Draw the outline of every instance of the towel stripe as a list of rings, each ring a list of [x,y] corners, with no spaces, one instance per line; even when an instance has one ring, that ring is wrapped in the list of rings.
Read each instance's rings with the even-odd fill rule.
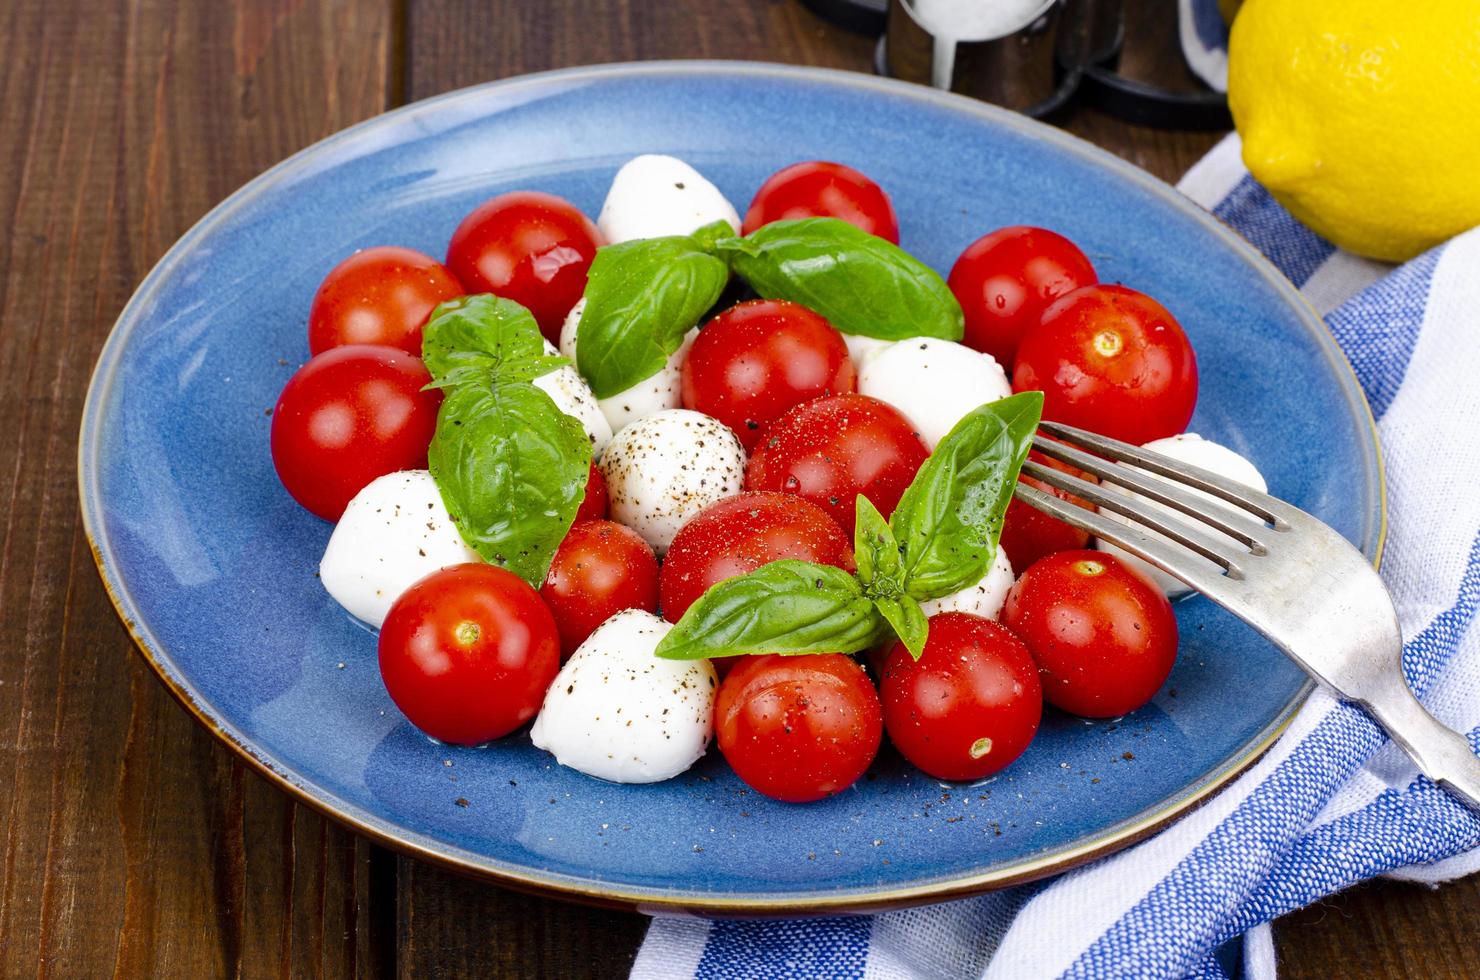
[[[1278,204],[1269,193],[1249,176],[1245,175],[1226,198],[1213,208],[1213,213],[1235,229],[1260,251],[1297,286],[1303,285],[1310,277],[1335,251],[1335,247],[1301,224]]]

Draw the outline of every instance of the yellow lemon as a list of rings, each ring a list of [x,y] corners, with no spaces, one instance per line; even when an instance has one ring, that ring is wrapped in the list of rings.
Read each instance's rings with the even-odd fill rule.
[[[1344,249],[1378,259],[1400,262],[1480,223],[1480,0],[1433,0],[1407,4],[1388,0],[1245,0],[1232,25],[1229,54],[1229,104],[1243,143],[1243,160],[1253,176],[1299,220]]]

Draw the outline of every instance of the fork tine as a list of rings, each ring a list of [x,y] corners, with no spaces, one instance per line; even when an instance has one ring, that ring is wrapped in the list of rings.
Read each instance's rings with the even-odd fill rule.
[[[1192,562],[1190,552],[1164,539],[1154,536],[1136,526],[1117,522],[1039,489],[1020,483],[1014,489],[1015,497],[1034,508],[1137,555],[1196,590],[1205,593],[1220,592],[1219,585],[1229,581],[1228,577],[1210,570],[1206,564]]]
[[[1211,505],[1209,501],[1189,493],[1186,485],[1173,476],[1169,482],[1151,477],[1126,465],[1117,465],[1063,442],[1039,436],[1034,437],[1034,448],[1046,455],[1088,472],[1106,482],[1113,483],[1167,506],[1211,526],[1248,547],[1255,554],[1267,554],[1267,526],[1249,519],[1245,511],[1234,511]]]
[[[1075,495],[1104,509],[1110,510],[1160,533],[1224,568],[1230,577],[1241,578],[1244,573],[1238,562],[1236,547],[1202,532],[1190,524],[1155,508],[1137,497],[1108,491],[1101,486],[1030,460],[1023,465],[1023,472],[1040,481]]]
[[[1205,469],[1187,464],[1155,452],[1082,429],[1055,422],[1040,422],[1039,430],[1056,438],[1092,451],[1108,458],[1130,464],[1204,491],[1250,512],[1279,530],[1285,530],[1287,524],[1281,512],[1288,506],[1275,498]]]

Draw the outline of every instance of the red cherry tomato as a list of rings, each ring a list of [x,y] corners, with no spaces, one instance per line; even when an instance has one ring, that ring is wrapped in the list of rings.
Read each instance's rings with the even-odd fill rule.
[[[1048,305],[1063,294],[1098,280],[1092,264],[1074,243],[1053,231],[1029,226],[1011,226],[990,232],[966,248],[954,265],[947,281],[965,313],[963,344],[992,355],[1005,369],[1010,371],[1019,342],[1031,327],[1036,326]]]
[[[477,562],[445,568],[418,581],[396,600],[383,623],[378,645],[380,672],[391,699],[418,729],[445,742],[470,746],[504,736],[533,718],[559,668],[559,642],[553,616],[531,587],[507,570]]]
[[[682,398],[684,407],[706,413],[730,426],[748,451],[758,442],[763,427],[797,405],[821,396],[853,392],[855,385],[855,372],[843,337],[821,316],[801,306],[784,301],[760,299],[739,304],[718,315],[703,328],[691,347],[682,368]]]
[[[742,230],[745,235],[766,224],[776,221],[817,217],[834,217],[845,221],[895,244],[899,242],[898,221],[888,195],[878,185],[858,171],[841,164],[821,161],[795,163],[775,173],[764,182],[752,201],[745,217]]]
[[[1008,595],[1002,622],[1024,641],[1039,667],[1045,701],[1068,712],[1094,718],[1116,717],[1137,709],[1149,701],[1169,676],[1177,651],[1177,624],[1170,604],[1162,590],[1111,554],[1088,550],[1055,553],[1029,567]]]
[[[609,506],[609,490],[603,474],[593,461],[590,467],[584,496],[572,524],[583,521],[604,519],[608,516]]]
[[[494,197],[471,212],[454,231],[448,250],[447,266],[471,291],[488,292],[519,302],[532,312],[546,338],[557,345],[563,320],[585,290],[588,269],[602,240],[596,226],[570,203],[553,195],[536,192],[513,192]]]
[[[416,250],[383,245],[354,253],[331,270],[317,290],[309,313],[309,347],[314,354],[346,344],[379,344],[398,347],[419,357],[422,351],[422,329],[436,305],[464,294],[463,286],[440,262]]]
[[[657,608],[659,566],[653,550],[634,530],[608,520],[591,520],[574,524],[558,547],[539,593],[553,614],[560,638],[562,659],[569,656],[596,628],[620,610],[633,609],[655,612]]]
[[[776,560],[794,559],[832,565],[852,572],[855,560],[849,541],[835,521],[815,505],[796,495],[766,492],[748,492],[721,499],[707,507],[681,527],[665,557],[659,581],[660,604],[665,618],[674,623],[709,587],[725,579],[745,574]]]
[[[882,402],[856,393],[818,399],[793,408],[770,426],[747,464],[745,489],[768,490],[799,494],[827,512],[851,538],[855,523],[856,494],[862,493],[888,518],[929,452],[909,422],[897,410]]]
[[[881,697],[885,726],[891,740],[909,762],[937,779],[960,781],[979,780],[1006,767],[1020,756],[1035,736],[1042,712],[1042,696],[1036,667],[1025,644],[996,622],[965,613],[949,612],[930,617],[928,638],[921,659],[916,662],[902,642],[894,643],[882,672]]]
[[[742,657],[720,685],[716,703],[716,738],[721,751],[736,774],[751,788],[774,799],[797,803],[819,800],[845,789],[861,777],[877,753],[883,732],[879,697],[860,664],[848,657],[836,654]]]
[[[1090,285],[1064,295],[1044,312],[1041,322],[1022,339],[1016,358],[1013,379],[1014,391],[1044,390],[1044,418],[1085,428],[1139,445],[1184,431],[1193,413],[1197,392],[1197,371],[1194,351],[1177,321],[1154,299],[1119,285]]]
[[[1005,514],[999,543],[1015,569],[1025,569],[1040,559],[1055,552],[1088,548],[1090,535],[1058,519],[1045,514],[1013,497]],[[1093,512],[1096,507],[1082,499],[1027,475],[1021,475],[1021,482]],[[1029,458],[1049,467],[1095,483],[1100,482],[1092,475],[1035,451],[1029,452]]]
[[[377,477],[404,469],[424,469],[441,399],[440,391],[422,389],[431,379],[420,359],[396,348],[372,345],[346,345],[321,353],[302,366],[285,385],[274,410],[271,429],[271,452],[279,478],[297,502],[320,517],[337,521],[351,498]]]

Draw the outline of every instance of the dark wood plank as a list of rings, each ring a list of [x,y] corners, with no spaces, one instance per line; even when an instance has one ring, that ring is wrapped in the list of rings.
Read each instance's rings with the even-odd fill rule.
[[[78,419],[91,365],[117,312],[150,266],[205,210],[256,173],[303,145],[384,108],[391,86],[396,23],[389,0],[350,4],[319,0],[98,4],[75,0],[15,0],[0,8],[0,278],[0,624],[0,976],[351,976],[375,971],[370,884],[375,857],[367,843],[297,805],[238,764],[175,704],[134,652],[99,583],[77,516],[75,462]]]
[[[1475,938],[1480,928],[1480,877],[1471,877],[1433,889],[1420,885],[1387,881],[1361,885],[1281,919],[1276,925],[1276,949],[1281,975],[1286,980],[1322,980],[1339,975],[1418,980],[1469,980],[1480,975],[1480,953]]]

